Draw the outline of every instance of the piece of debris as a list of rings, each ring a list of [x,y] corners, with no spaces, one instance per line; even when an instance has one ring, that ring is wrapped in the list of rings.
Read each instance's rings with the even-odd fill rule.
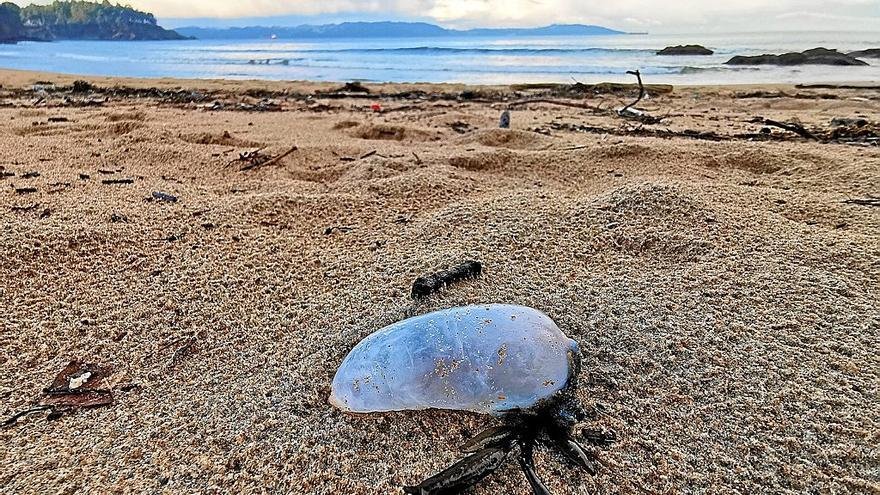
[[[31,187],[24,187],[20,188],[14,188],[14,191],[18,194],[27,194],[36,193],[38,189]]]
[[[645,124],[655,124],[661,122],[662,118],[656,118],[641,110],[634,108],[647,94],[639,70],[627,71],[626,73],[637,77],[639,89],[639,94],[636,100],[617,111],[617,115],[623,118],[634,120],[636,120]]]
[[[12,212],[20,213],[32,211],[36,210],[41,205],[38,203],[34,203],[26,206],[12,206],[11,209]]]
[[[273,157],[261,153],[262,149],[259,149],[252,152],[245,152],[240,154],[239,158],[230,163],[240,162],[245,164],[240,169],[240,171],[246,171],[262,167],[265,167],[273,165],[294,152],[298,150],[298,146],[292,146],[291,148],[284,152]]]
[[[157,191],[153,191],[150,200],[154,200],[162,202],[176,203],[178,201],[178,197],[165,193]]]
[[[499,128],[504,129],[510,129],[511,117],[509,110],[505,110],[501,115],[499,124]]]
[[[20,412],[3,422],[3,426],[13,426],[20,418],[33,413],[43,411],[51,411],[47,419],[56,419],[67,413],[83,408],[90,408],[113,404],[113,392],[108,389],[100,388],[104,381],[111,373],[111,369],[94,364],[72,360],[56,376],[50,385],[43,390],[43,394],[36,406]]]
[[[752,123],[761,124],[782,129],[800,135],[800,136],[810,140],[819,141],[819,139],[802,125],[797,123],[793,123],[779,122],[774,120],[757,117],[749,121]]]
[[[843,201],[844,204],[849,204],[861,206],[880,207],[880,197],[868,197],[866,198],[860,198],[848,199]]]
[[[16,424],[19,419],[30,414],[38,412],[45,411],[53,409],[53,406],[45,405],[43,406],[37,406],[20,412],[15,414],[3,422],[2,425],[4,427],[12,426]]]
[[[176,347],[168,363],[168,368],[176,368],[184,358],[194,354],[197,350],[197,344],[200,339],[205,339],[207,332],[203,330],[197,333],[193,331],[187,332],[183,335],[175,338],[170,341],[160,345],[160,349],[167,349],[172,347]]]
[[[102,184],[109,185],[118,185],[133,184],[135,179],[129,178],[120,178],[118,179],[106,179],[102,180]]]
[[[90,92],[96,89],[95,86],[88,82],[83,80],[76,80],[71,87],[71,93],[83,93]]]
[[[128,218],[126,215],[114,213],[110,215],[110,221],[113,223],[126,223],[128,222]]]
[[[341,226],[335,226],[333,227],[328,227],[323,231],[324,235],[331,235],[336,231],[340,232],[341,233],[349,232],[355,229],[353,228],[355,227]]]
[[[58,123],[69,122],[69,119],[66,117],[49,117],[47,122],[54,123]]]
[[[478,261],[468,261],[449,269],[418,277],[413,283],[411,291],[411,297],[417,300],[426,298],[449,285],[460,281],[479,277],[482,273],[482,264]]]
[[[464,134],[469,132],[474,129],[470,124],[465,122],[460,121],[456,121],[449,124],[450,128],[457,133]]]
[[[29,179],[39,177],[40,173],[36,171],[31,171],[25,173],[21,175],[21,178],[25,179]]]
[[[852,126],[857,127],[863,127],[869,124],[869,121],[863,118],[833,118],[831,121],[831,125],[835,127],[848,127]]]
[[[352,93],[369,94],[370,90],[361,83],[357,81],[353,81],[346,83],[342,86],[329,92],[332,93]]]
[[[90,175],[82,173],[80,173],[79,176],[80,180],[88,180],[90,179]]]

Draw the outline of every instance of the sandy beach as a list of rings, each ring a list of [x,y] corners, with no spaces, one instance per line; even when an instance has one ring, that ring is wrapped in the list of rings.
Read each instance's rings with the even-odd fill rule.
[[[0,421],[46,400],[44,390],[72,359],[108,369],[102,388],[112,391],[112,405],[74,410],[50,421],[43,410],[0,428],[0,485],[2,493],[240,493],[391,494],[440,470],[458,457],[457,445],[497,420],[476,414],[430,411],[359,416],[340,413],[327,403],[332,377],[348,350],[372,331],[409,315],[469,303],[512,303],[532,306],[550,315],[584,352],[578,397],[596,416],[582,426],[615,429],[620,441],[598,454],[604,467],[596,477],[579,472],[548,450],[536,453],[540,474],[555,494],[752,493],[880,493],[880,207],[880,146],[866,137],[880,129],[880,89],[768,87],[679,87],[650,94],[638,107],[663,121],[656,125],[621,119],[611,111],[635,99],[637,88],[558,95],[546,88],[437,85],[367,85],[370,95],[331,93],[339,84],[86,78],[90,85],[71,92],[76,77],[0,70],[0,308]],[[480,260],[485,273],[417,304],[408,296],[414,278],[466,260]],[[523,475],[513,462],[479,485],[474,494],[529,493]],[[839,139],[830,122],[835,118],[866,119]],[[765,122],[797,123],[819,138],[814,141]],[[513,103],[511,129],[498,129],[499,115]],[[270,162],[240,160],[256,150]],[[582,108],[532,100],[550,100],[591,106]]]

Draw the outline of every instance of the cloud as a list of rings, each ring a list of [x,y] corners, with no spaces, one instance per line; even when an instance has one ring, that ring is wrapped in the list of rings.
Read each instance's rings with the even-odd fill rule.
[[[777,29],[794,30],[822,29],[877,30],[880,20],[880,0],[738,0],[734,2],[698,0],[616,0],[609,2],[574,0],[269,0],[187,0],[126,0],[134,7],[155,13],[159,18],[215,18],[264,17],[280,15],[312,16],[341,14],[377,17],[427,19],[452,27],[495,26],[535,26],[556,23],[590,23],[631,30],[674,31],[722,31]]]

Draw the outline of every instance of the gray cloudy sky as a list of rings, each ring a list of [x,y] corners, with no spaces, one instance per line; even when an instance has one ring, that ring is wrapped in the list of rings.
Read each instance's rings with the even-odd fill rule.
[[[880,0],[615,0],[609,1],[559,0],[250,0],[125,0],[129,5],[152,12],[161,19],[172,19],[175,24],[186,18],[213,18],[262,17],[292,15],[304,20],[377,19],[418,19],[453,27],[492,26],[535,26],[553,23],[587,23],[633,31],[670,32],[788,30],[852,30],[880,32]],[[17,1],[22,5],[33,2]]]

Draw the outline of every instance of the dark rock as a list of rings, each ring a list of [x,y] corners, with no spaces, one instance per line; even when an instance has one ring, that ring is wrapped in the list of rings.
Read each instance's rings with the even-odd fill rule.
[[[799,53],[787,53],[779,55],[769,54],[754,56],[735,56],[725,63],[728,65],[771,65],[786,66],[811,65],[856,66],[866,66],[868,64],[849,55],[833,50],[819,47]]]
[[[714,51],[700,45],[680,45],[676,46],[669,46],[657,52],[657,55],[667,55],[671,56],[676,55],[713,55]]]
[[[858,51],[850,52],[846,54],[852,57],[875,58],[880,58],[880,48],[873,48],[871,49],[867,49]]]

